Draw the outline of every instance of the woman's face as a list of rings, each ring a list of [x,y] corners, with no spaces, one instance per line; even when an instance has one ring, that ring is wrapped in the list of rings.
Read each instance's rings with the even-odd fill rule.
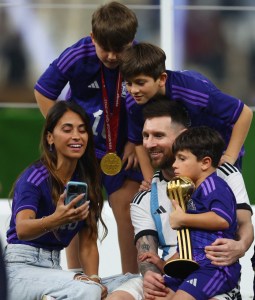
[[[53,144],[57,154],[58,163],[68,160],[72,159],[77,160],[83,155],[86,149],[88,141],[88,134],[84,122],[78,114],[71,111],[67,111],[59,120],[54,129],[52,133],[49,132],[47,138],[48,144]]]

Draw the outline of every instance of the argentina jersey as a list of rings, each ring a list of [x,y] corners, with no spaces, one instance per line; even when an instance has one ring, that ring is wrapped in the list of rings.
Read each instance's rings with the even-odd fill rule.
[[[167,71],[166,92],[167,97],[172,100],[181,102],[187,108],[191,121],[191,126],[201,126],[201,125],[210,127],[216,130],[221,134],[225,141],[226,145],[228,145],[232,132],[232,127],[238,119],[243,109],[244,105],[240,100],[224,93],[219,90],[211,81],[201,74],[195,71],[185,71]],[[243,148],[239,155],[243,156]]]
[[[187,213],[196,214],[204,213],[212,211],[227,221],[229,225],[229,229],[219,230],[205,230],[202,228],[197,229],[193,228],[190,229],[190,234],[192,243],[193,255],[194,259],[198,262],[203,261],[203,263],[212,263],[206,258],[204,250],[205,246],[209,245],[218,238],[225,238],[234,239],[237,228],[236,205],[236,201],[234,195],[225,181],[218,177],[216,173],[214,173],[207,177],[195,191],[192,196],[187,205]]]
[[[67,100],[76,102],[85,110],[89,117],[93,132],[97,158],[101,158],[106,152],[106,140],[104,124],[104,112],[102,96],[101,67],[101,63],[96,54],[95,47],[92,42],[91,37],[84,37],[76,43],[68,48],[55,60],[51,64],[39,79],[35,86],[36,90],[49,99],[56,100],[68,82],[70,89],[68,93]],[[119,123],[117,150],[118,154],[120,155],[127,140],[127,128],[126,121],[127,119],[125,105],[125,85],[123,81],[122,85],[121,104]],[[111,112],[112,111],[116,93],[116,85],[119,69],[110,70],[102,65]]]
[[[159,247],[162,251],[162,257],[165,261],[172,256],[176,251],[177,238],[176,231],[171,228],[169,220],[169,215],[172,209],[172,205],[166,193],[167,181],[163,178],[162,173],[159,171],[154,174],[152,182],[152,190],[154,185],[156,186],[158,194],[153,195],[151,191],[145,191],[137,193],[133,200],[131,204],[131,217],[135,232],[135,243],[140,237],[148,235],[152,235],[157,237],[159,242]]]

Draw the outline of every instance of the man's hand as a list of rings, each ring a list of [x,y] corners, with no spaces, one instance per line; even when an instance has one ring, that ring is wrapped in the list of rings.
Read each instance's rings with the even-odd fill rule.
[[[212,261],[212,264],[219,266],[226,266],[230,265],[234,263],[241,257],[245,254],[245,249],[243,249],[243,243],[241,242],[230,239],[223,238],[219,238],[209,246],[205,246],[206,257]]]
[[[164,297],[168,294],[169,290],[165,285],[163,276],[159,274],[152,271],[147,271],[144,276],[143,285],[144,295],[144,299],[147,300],[151,300],[155,299],[156,296],[160,297]]]

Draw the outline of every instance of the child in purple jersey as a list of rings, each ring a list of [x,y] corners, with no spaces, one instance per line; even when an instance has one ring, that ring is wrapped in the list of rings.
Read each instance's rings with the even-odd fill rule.
[[[99,268],[99,256],[97,244],[98,232],[98,220],[102,223],[104,230],[104,237],[107,233],[107,229],[101,217],[103,202],[100,181],[100,172],[97,159],[95,155],[92,130],[89,123],[89,119],[85,112],[76,104],[72,102],[59,101],[49,110],[44,127],[41,140],[42,154],[40,159],[32,164],[22,173],[14,184],[13,191],[12,213],[7,238],[8,243],[4,252],[4,260],[6,265],[9,287],[9,300],[24,299],[42,299],[43,295],[48,295],[58,299],[90,299],[99,300],[107,296],[107,287],[110,291],[130,277],[124,275],[118,276],[110,281],[100,279],[98,274]],[[62,270],[60,264],[60,250],[68,246],[73,238],[78,234],[80,247],[79,256],[84,274],[79,274]],[[76,205],[84,195],[79,195],[69,203],[65,205],[65,185],[71,180],[86,182],[89,188],[88,201],[76,208]]]
[[[170,224],[173,229],[190,228],[190,237],[191,241],[193,258],[199,265],[199,269],[194,271],[183,280],[166,276],[165,278],[166,284],[170,289],[169,299],[204,300],[211,298],[215,295],[228,292],[236,286],[240,278],[241,265],[237,262],[229,266],[221,267],[212,265],[210,260],[206,258],[205,246],[209,245],[215,240],[220,237],[235,239],[237,227],[236,210],[236,200],[234,195],[225,181],[218,177],[215,171],[218,165],[224,149],[224,142],[219,133],[212,129],[204,126],[188,129],[179,135],[173,144],[172,151],[175,157],[173,168],[175,176],[183,176],[188,177],[195,183],[195,190],[191,196],[187,203],[187,210],[185,213],[180,205],[172,198],[175,209],[170,215]],[[178,254],[173,257],[178,257]]]
[[[241,163],[239,159],[243,156],[243,144],[249,130],[253,114],[251,110],[243,103],[239,100],[222,92],[214,86],[212,82],[200,73],[193,71],[174,71],[166,70],[165,65],[166,56],[163,50],[156,46],[148,43],[140,43],[127,49],[121,58],[120,70],[126,82],[127,89],[130,94],[127,98],[128,113],[132,119],[132,122],[136,137],[140,136],[140,140],[137,138],[137,144],[142,142],[141,134],[143,123],[141,117],[142,106],[147,103],[150,99],[158,95],[164,95],[173,101],[179,101],[185,106],[190,116],[191,122],[191,126],[208,126],[213,128],[220,132],[224,139],[226,144],[226,148],[220,163],[227,162],[234,164],[241,170]],[[152,170],[148,170],[148,160],[145,155],[142,146],[137,146],[138,150],[137,154],[145,178],[150,180]]]
[[[117,225],[122,267],[123,273],[130,272],[137,273],[136,250],[133,243],[133,230],[130,218],[130,203],[138,189],[143,175],[136,168],[137,162],[133,140],[127,138],[135,134],[128,134],[129,130],[125,103],[126,91],[125,84],[119,76],[119,59],[124,49],[132,44],[135,36],[138,24],[135,14],[123,4],[116,2],[111,2],[98,8],[92,15],[92,31],[90,36],[83,38],[65,50],[57,59],[53,61],[37,82],[35,86],[35,97],[44,117],[48,110],[54,103],[67,83],[70,85],[69,97],[83,108],[89,116],[94,136],[96,156],[100,160],[109,152],[115,152],[120,158],[121,171],[117,175],[111,176],[102,173],[102,183],[107,193]],[[105,121],[109,118],[105,118],[105,110],[102,93],[106,92],[112,120],[117,91],[120,96],[119,113],[117,113],[118,125],[116,129],[110,129],[111,133],[116,135],[116,141],[113,146],[113,151],[109,151],[106,133]],[[73,239],[73,247],[68,247],[67,258],[69,268],[79,268],[77,253],[77,240]]]

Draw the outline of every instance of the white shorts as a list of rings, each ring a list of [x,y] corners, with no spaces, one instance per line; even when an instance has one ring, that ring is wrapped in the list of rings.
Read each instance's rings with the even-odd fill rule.
[[[132,278],[120,285],[118,288],[114,289],[114,291],[112,292],[119,291],[124,291],[130,294],[134,297],[135,300],[142,300],[143,298],[143,279],[141,275],[140,277]]]

